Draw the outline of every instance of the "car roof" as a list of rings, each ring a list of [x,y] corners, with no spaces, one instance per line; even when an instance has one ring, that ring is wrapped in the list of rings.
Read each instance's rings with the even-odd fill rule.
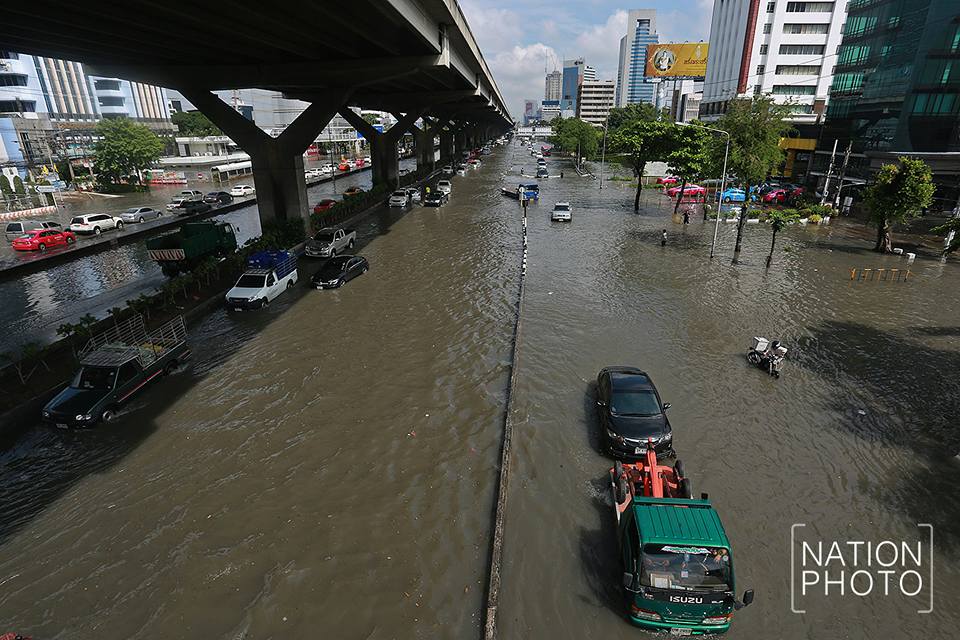
[[[654,388],[651,380],[646,373],[638,369],[625,368],[609,371],[609,373],[612,389],[619,391],[629,391],[650,390]]]
[[[729,548],[729,542],[719,516],[708,500],[650,498],[641,496],[634,498],[632,505],[635,517],[635,522],[641,535],[643,544],[672,544]]]

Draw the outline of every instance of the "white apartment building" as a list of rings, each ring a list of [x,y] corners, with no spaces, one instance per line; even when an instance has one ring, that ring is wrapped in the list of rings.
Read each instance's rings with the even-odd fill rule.
[[[616,86],[614,80],[589,80],[585,78],[581,84],[577,104],[577,117],[595,126],[603,127],[611,109],[614,107]]]
[[[790,105],[795,115],[790,119],[796,122],[815,122],[818,114],[824,111],[833,75],[833,69],[846,15],[846,0],[795,1],[777,0],[715,0],[709,41],[710,45],[703,98],[700,108],[701,119],[714,120],[724,113],[731,99],[769,93],[780,104]]]
[[[545,75],[545,90],[544,99],[550,101],[561,99],[561,87],[562,75],[560,71],[555,70]]]

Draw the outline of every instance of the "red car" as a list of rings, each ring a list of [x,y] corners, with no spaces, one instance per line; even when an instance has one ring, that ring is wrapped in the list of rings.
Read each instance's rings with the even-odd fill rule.
[[[12,241],[12,249],[19,251],[45,251],[49,248],[71,245],[77,240],[73,232],[50,229],[37,229],[28,231]]]
[[[706,196],[706,190],[704,187],[696,185],[687,185],[684,189],[683,197],[696,196]],[[676,197],[680,191],[679,185],[666,190],[667,195],[672,198]]]
[[[338,201],[331,199],[323,199],[314,206],[314,213],[320,214],[331,209]]]
[[[786,200],[788,196],[788,191],[784,189],[774,189],[763,195],[763,202],[766,204],[783,204]]]
[[[676,185],[679,181],[678,177],[672,176],[663,176],[656,179],[656,184],[665,185]]]

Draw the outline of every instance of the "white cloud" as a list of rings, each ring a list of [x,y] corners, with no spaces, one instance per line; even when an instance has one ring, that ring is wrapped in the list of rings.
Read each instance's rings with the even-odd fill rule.
[[[482,51],[487,58],[516,44],[523,39],[522,21],[517,13],[511,10],[487,7],[481,7],[471,1],[466,0],[461,3],[461,7],[467,19],[468,24]]]
[[[557,55],[553,49],[541,43],[536,43],[525,46],[514,46],[508,50],[499,52],[491,58],[487,56],[487,61],[502,93],[512,116],[516,118],[523,116],[523,99],[542,100],[544,93],[544,60],[555,60]]]
[[[585,57],[586,63],[596,68],[598,79],[616,79],[619,53],[619,41],[626,34],[627,22],[627,11],[619,10],[608,17],[605,23],[592,26],[578,35],[575,39],[575,45],[576,57]]]

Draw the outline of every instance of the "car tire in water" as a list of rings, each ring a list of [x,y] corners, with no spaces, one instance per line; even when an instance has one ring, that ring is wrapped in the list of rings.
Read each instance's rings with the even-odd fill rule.
[[[94,234],[96,235],[100,235],[102,232],[100,228],[100,227],[96,226],[98,227],[94,227]]]
[[[677,460],[674,466],[674,470],[677,478],[685,478],[685,470],[682,461]]]
[[[355,245],[355,241],[353,240],[352,239],[349,243],[349,248],[352,249],[353,249]]]
[[[116,416],[115,410],[111,408],[103,411],[100,417],[100,421],[105,424],[109,424],[115,420]]]
[[[693,495],[692,490],[692,484],[690,478],[683,478],[679,484],[680,498],[691,499]]]
[[[261,308],[265,308],[268,307],[270,300],[266,297],[265,296],[262,300],[262,304]]]
[[[69,244],[73,244],[75,241],[72,237],[68,237],[66,238],[66,242],[69,246]]]
[[[725,199],[723,200],[725,203],[729,203],[731,202],[731,198],[728,196],[723,198]]]
[[[123,227],[123,223],[122,221],[118,221],[116,224],[116,230],[120,231]]]
[[[42,243],[38,245],[38,250],[42,252],[44,252],[46,251],[46,247],[44,243],[43,245]]]
[[[286,287],[288,290],[293,288],[294,284],[295,284],[293,280],[288,280]]]
[[[617,460],[614,466],[614,481],[618,480],[620,477],[624,475],[624,470],[623,465],[621,461]]]
[[[755,365],[759,365],[761,361],[760,355],[756,351],[752,351],[747,355],[747,359],[749,363]]]
[[[142,224],[144,221],[144,219],[141,215],[138,220],[138,222]]]
[[[627,477],[622,476],[617,479],[616,490],[616,497],[617,503],[621,503],[626,500],[629,495],[629,489]]]

